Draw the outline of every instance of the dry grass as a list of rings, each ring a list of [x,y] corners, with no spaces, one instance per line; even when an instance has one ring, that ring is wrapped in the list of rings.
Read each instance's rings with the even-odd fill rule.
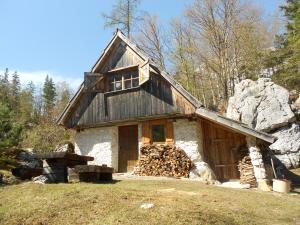
[[[111,184],[89,184],[85,183],[41,185],[30,183],[25,183],[18,185],[0,187],[0,224],[118,224],[265,224],[300,224],[300,195],[265,193],[252,190],[237,190],[205,185],[198,182],[175,180],[166,181],[132,180],[126,180]],[[144,203],[155,203],[154,209],[141,209],[140,205]]]

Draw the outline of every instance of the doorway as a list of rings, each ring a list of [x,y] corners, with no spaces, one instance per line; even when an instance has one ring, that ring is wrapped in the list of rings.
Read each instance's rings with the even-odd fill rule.
[[[138,161],[138,125],[131,125],[129,126],[120,126],[118,130],[119,144],[119,153],[118,168],[118,172],[132,172]]]

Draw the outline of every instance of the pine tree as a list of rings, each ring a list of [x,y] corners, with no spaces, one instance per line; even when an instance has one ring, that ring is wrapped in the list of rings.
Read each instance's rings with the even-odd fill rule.
[[[274,66],[278,69],[277,70],[274,76],[274,80],[280,84],[290,89],[296,89],[300,90],[300,0],[287,0],[287,5],[280,7],[284,11],[284,15],[287,19],[286,28],[286,33],[282,35],[277,38],[277,50],[271,53],[270,61],[278,64]]]
[[[0,102],[3,102],[1,103],[8,105],[6,106],[10,106],[9,101],[9,71],[7,67],[3,75],[0,76]]]
[[[44,83],[43,90],[43,98],[44,114],[47,116],[51,115],[54,105],[55,107],[56,94],[56,90],[55,85],[51,77],[50,79],[48,75],[47,75]]]
[[[21,135],[22,127],[20,124],[13,122],[13,117],[11,112],[8,106],[2,103],[0,103],[0,151],[2,151],[8,148],[17,146],[21,140]]]
[[[12,76],[12,79],[10,87],[10,104],[13,112],[14,112],[17,116],[19,112],[20,100],[20,94],[21,88],[20,79],[18,74],[17,71],[15,71]]]

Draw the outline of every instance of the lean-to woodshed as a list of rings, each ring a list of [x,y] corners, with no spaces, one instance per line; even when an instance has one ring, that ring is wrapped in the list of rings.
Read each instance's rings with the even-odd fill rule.
[[[113,167],[116,172],[127,172],[132,171],[138,160],[140,147],[144,144],[160,143],[174,145],[184,150],[197,167],[205,166],[210,167],[220,181],[240,177],[237,169],[238,157],[238,149],[242,146],[251,143],[251,147],[256,148],[256,139],[271,143],[275,140],[272,136],[251,129],[245,125],[235,122],[203,108],[201,103],[189,93],[167,73],[159,70],[157,66],[133,43],[118,30],[90,72],[84,73],[84,81],[59,118],[58,123],[68,129],[73,129],[77,130],[76,139],[76,152],[85,155],[89,155],[95,158],[94,164],[106,164]],[[263,179],[264,174],[257,174]],[[259,173],[263,173],[260,168]]]

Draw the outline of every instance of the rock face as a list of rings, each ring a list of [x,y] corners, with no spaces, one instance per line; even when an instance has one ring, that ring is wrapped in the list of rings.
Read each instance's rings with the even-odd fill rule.
[[[235,91],[235,95],[229,99],[228,107],[227,112],[227,117],[240,121],[244,123],[257,130],[269,132],[286,125],[296,120],[294,113],[293,113],[289,104],[289,92],[281,86],[277,85],[270,81],[270,79],[262,78],[257,81],[253,81],[248,79],[241,82],[236,86]]]
[[[270,149],[274,150],[277,154],[277,158],[281,160],[286,166],[288,168],[292,167],[296,168],[300,166],[300,123],[294,123],[289,126],[286,126],[281,128],[277,131],[273,133],[274,136],[278,138],[271,146],[270,144]]]
[[[236,85],[235,90],[235,95],[229,99],[227,111],[227,117],[244,123],[257,130],[266,132],[275,136],[278,139],[269,147],[276,152],[276,156],[284,163],[287,168],[296,167],[300,167],[300,126],[298,121],[297,123],[297,108],[300,101],[298,97],[296,101],[294,95],[291,97],[289,92],[284,88],[274,83],[269,78],[263,78],[253,81],[248,79],[243,81]],[[294,100],[293,104],[290,103]]]

